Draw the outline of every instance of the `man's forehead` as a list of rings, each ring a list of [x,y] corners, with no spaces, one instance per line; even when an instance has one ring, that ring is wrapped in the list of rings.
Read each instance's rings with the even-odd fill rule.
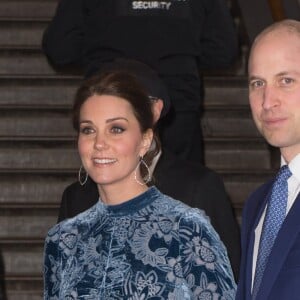
[[[251,51],[256,49],[258,45],[264,44],[262,45],[269,43],[281,43],[279,42],[286,43],[287,41],[291,41],[289,42],[291,46],[295,45],[295,43],[299,43],[300,45],[300,32],[299,32],[295,30],[290,30],[289,28],[285,27],[279,27],[270,31],[262,32],[255,40],[252,47]]]
[[[300,34],[283,31],[276,30],[267,34],[263,36],[254,43],[251,49],[249,57],[249,68],[253,61],[268,59],[269,60],[274,60],[275,64],[277,58],[284,58],[288,61],[299,57],[300,60]]]

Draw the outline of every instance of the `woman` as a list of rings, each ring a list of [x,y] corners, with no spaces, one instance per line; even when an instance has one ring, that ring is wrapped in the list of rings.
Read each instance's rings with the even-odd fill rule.
[[[99,202],[91,208],[75,217],[59,223],[49,231],[45,245],[45,290],[44,299],[171,299],[234,299],[236,287],[225,248],[202,211],[190,207],[159,192],[156,187],[147,185],[151,178],[148,166],[159,150],[159,144],[153,130],[153,119],[150,100],[135,78],[126,72],[109,72],[89,78],[78,90],[75,100],[73,113],[73,124],[78,134],[78,148],[83,167],[91,178],[97,183],[100,197]],[[79,179],[84,184],[85,178]]]

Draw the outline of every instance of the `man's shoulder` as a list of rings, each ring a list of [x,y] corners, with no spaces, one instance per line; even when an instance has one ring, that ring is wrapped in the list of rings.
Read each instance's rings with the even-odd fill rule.
[[[63,193],[65,197],[66,195],[67,197],[71,196],[73,198],[81,197],[81,195],[87,196],[96,195],[96,197],[98,197],[98,193],[97,186],[89,177],[85,185],[81,185],[78,181],[72,183],[66,187]]]
[[[199,182],[199,180],[213,181],[217,181],[222,182],[221,177],[213,170],[199,163],[191,162],[180,158],[176,156],[171,153],[165,151],[161,157],[156,169],[155,170],[157,174],[162,173],[167,174],[167,176],[175,177],[182,180],[186,181],[186,179]]]
[[[98,201],[99,197],[97,186],[91,179],[89,179],[84,186],[81,186],[79,182],[75,182],[66,187],[63,193],[62,200],[59,213],[59,221],[68,218],[72,217],[86,210],[92,206]]]
[[[222,178],[214,171],[200,164],[188,162],[169,154],[165,153],[161,158],[155,169],[154,175],[155,183],[163,193],[171,196],[176,199],[179,199],[193,207],[200,207],[209,210],[209,207],[212,207],[212,202],[218,202],[218,206],[222,203],[227,203],[227,196]]]
[[[70,184],[64,189],[64,193],[71,193],[79,191],[83,188],[82,187],[78,181],[74,182]]]

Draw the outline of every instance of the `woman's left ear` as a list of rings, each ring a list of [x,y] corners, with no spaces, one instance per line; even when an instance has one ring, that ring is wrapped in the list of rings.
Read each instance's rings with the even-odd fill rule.
[[[140,156],[144,156],[147,153],[150,148],[153,138],[153,131],[152,129],[148,129],[143,135],[142,147],[141,151],[142,155]]]

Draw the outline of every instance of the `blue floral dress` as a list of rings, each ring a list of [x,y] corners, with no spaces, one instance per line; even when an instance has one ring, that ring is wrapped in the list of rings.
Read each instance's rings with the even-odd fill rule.
[[[64,221],[56,225],[49,231],[45,243],[44,264],[44,299],[67,299],[104,300],[116,299],[136,300],[183,299],[227,300],[235,298],[236,286],[225,248],[204,213],[197,209],[192,208],[161,193],[155,187],[151,187],[144,193],[133,199],[119,205],[108,206],[99,201],[96,205],[75,217]]]

